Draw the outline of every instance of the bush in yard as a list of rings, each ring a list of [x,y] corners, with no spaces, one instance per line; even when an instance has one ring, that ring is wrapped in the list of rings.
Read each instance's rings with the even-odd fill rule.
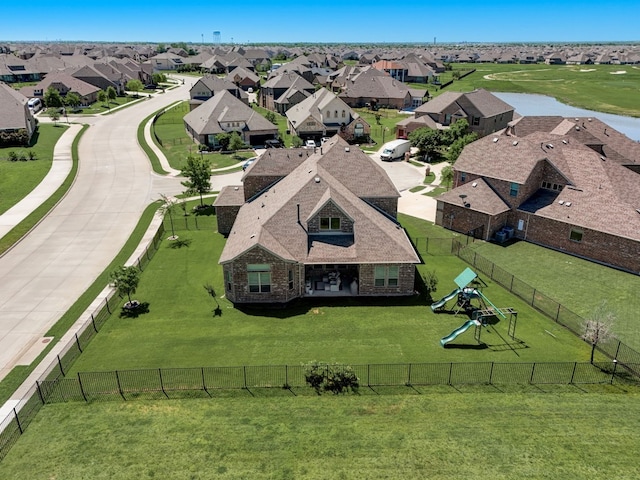
[[[340,365],[314,361],[304,365],[305,375],[305,381],[315,390],[318,395],[322,395],[322,391],[332,392],[335,395],[349,392],[358,393],[359,385],[359,379],[350,366]]]

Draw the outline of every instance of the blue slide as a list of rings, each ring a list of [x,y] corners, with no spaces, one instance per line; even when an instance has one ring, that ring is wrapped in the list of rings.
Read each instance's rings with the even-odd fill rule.
[[[431,306],[432,311],[434,311],[438,309],[443,307],[447,302],[457,296],[461,291],[459,288],[454,289],[452,292],[433,304]]]
[[[476,320],[469,320],[467,322],[447,336],[443,337],[440,341],[441,344],[444,348],[444,345],[454,340],[458,336],[463,333],[467,331],[470,327],[475,325],[479,325],[479,322]]]

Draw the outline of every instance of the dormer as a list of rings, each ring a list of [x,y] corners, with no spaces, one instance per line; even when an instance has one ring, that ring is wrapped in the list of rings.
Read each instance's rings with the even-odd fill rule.
[[[307,230],[309,234],[330,235],[339,235],[343,234],[352,235],[354,222],[352,218],[330,197],[330,189],[327,190],[307,219]]]

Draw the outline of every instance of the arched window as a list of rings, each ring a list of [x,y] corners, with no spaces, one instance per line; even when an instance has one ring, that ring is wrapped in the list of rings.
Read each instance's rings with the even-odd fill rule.
[[[346,111],[344,110],[342,110],[342,118],[345,118],[346,116]]]
[[[326,113],[326,117],[329,118],[330,118],[330,111],[327,111]]]

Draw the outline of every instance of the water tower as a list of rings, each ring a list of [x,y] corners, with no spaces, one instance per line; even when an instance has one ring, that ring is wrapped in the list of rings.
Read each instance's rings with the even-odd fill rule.
[[[221,42],[221,32],[219,31],[214,31],[213,34],[213,43],[219,45]]]

